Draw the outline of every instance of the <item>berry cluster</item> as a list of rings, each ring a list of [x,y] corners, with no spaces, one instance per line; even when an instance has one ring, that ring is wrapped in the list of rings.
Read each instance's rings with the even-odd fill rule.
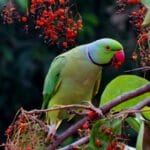
[[[45,132],[43,128],[37,123],[26,115],[22,114],[20,114],[12,124],[6,129],[5,133],[7,137],[6,146],[5,148],[8,149],[18,149],[27,150],[42,149],[46,149],[45,138]]]
[[[29,26],[30,24],[34,25],[34,28],[39,31],[40,36],[42,36],[47,43],[52,44],[59,44],[57,45],[64,47],[62,48],[66,48],[75,44],[75,39],[79,30],[82,29],[82,21],[81,16],[77,13],[79,12],[75,12],[76,9],[73,10],[72,4],[70,4],[69,0],[31,0],[30,7],[28,11],[27,15],[22,16],[17,12],[15,7],[11,1],[11,0],[6,4],[6,5],[3,11],[2,15],[4,22],[10,24],[15,22],[13,21],[18,21],[22,23],[25,27]]]
[[[69,0],[32,0],[31,3],[30,11],[35,18],[35,28],[40,30],[42,31],[42,35],[44,38],[44,39],[53,44],[54,42],[54,44],[59,42],[65,48],[67,48],[69,44],[70,45],[74,44],[75,40],[75,38],[77,35],[77,31],[82,28],[82,21],[80,16],[78,16],[74,17],[73,13],[69,7]]]
[[[130,21],[138,32],[139,30],[140,32],[144,18],[146,12],[146,8],[144,7],[139,8],[137,11],[133,11],[130,16]]]
[[[140,4],[140,0],[116,0],[117,8],[118,8],[118,12],[120,12],[124,11],[127,5],[132,4]]]
[[[111,141],[109,141],[106,149],[109,150],[114,150],[118,149],[119,150],[123,150],[124,148],[124,144],[122,143],[121,145],[121,142],[125,141],[124,140],[124,138],[120,135],[115,134],[112,128],[110,127],[106,127],[106,125],[103,125],[99,128],[101,128],[101,130],[104,135],[108,136],[108,139]],[[105,145],[99,138],[96,138],[95,140],[95,144],[97,147],[101,147]]]
[[[126,6],[131,5],[136,8],[131,12],[130,17],[130,21],[133,26],[134,27],[137,34],[137,44],[139,49],[139,53],[135,52],[133,52],[132,58],[133,60],[137,60],[138,59],[138,55],[140,55],[141,61],[140,61],[142,66],[149,66],[150,64],[150,53],[149,40],[148,33],[150,32],[150,28],[148,27],[142,27],[142,24],[147,11],[147,8],[144,6],[143,5],[140,0],[117,0],[117,4],[120,12],[124,10]]]
[[[5,5],[3,10],[2,11],[1,15],[3,18],[3,23],[6,24],[10,24],[14,23],[15,20],[20,20],[20,16],[21,17],[19,13],[17,11],[15,5],[11,2],[13,1],[7,1],[9,2]]]

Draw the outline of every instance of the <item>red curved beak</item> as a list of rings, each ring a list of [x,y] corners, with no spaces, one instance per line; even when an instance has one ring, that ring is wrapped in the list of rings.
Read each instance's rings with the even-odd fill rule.
[[[119,50],[121,51],[117,51],[114,55],[114,56],[112,60],[112,66],[116,68],[118,68],[124,63],[125,59],[125,57],[124,50]]]

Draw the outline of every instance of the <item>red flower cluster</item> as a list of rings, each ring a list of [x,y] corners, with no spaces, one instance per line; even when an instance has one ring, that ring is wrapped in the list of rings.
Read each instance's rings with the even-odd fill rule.
[[[27,26],[30,21],[34,23],[35,29],[37,29],[45,40],[46,41],[51,44],[58,44],[65,48],[66,48],[70,45],[72,45],[75,43],[75,39],[79,30],[83,27],[81,18],[77,13],[77,12],[72,11],[72,8],[70,8],[71,4],[70,4],[69,0],[31,0],[30,8],[29,10],[29,14],[30,18],[27,16],[22,16],[22,17],[18,15],[17,18],[12,14],[16,13],[16,9],[10,0],[6,6],[7,6],[4,10],[2,15],[4,19],[5,23],[13,23],[14,18],[15,19],[23,23],[23,25]]]

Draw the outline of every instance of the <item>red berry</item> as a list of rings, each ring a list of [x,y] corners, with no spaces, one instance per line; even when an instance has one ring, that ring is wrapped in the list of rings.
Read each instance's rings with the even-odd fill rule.
[[[59,0],[60,5],[61,4],[64,4],[65,2],[65,0]]]
[[[140,3],[140,0],[128,0],[127,3],[130,4],[136,4]]]
[[[104,132],[107,130],[106,126],[102,125],[101,128],[103,133]]]
[[[114,140],[111,144],[114,149],[118,148],[117,147],[117,142],[115,141]]]
[[[21,19],[22,22],[25,23],[27,22],[27,17],[23,16]]]
[[[118,142],[114,141],[112,143],[108,145],[107,150],[116,150],[117,148],[117,143]]]
[[[28,147],[27,145],[26,150],[32,150],[32,149],[29,145]]]
[[[105,133],[109,136],[113,135],[112,129],[110,128],[109,128],[105,130]]]
[[[64,48],[67,48],[68,45],[67,42],[63,42],[62,45]]]
[[[55,0],[49,0],[50,5],[51,4],[55,4]]]
[[[143,33],[142,36],[143,39],[146,40],[148,39],[148,37],[147,33]]]
[[[7,128],[5,132],[7,136],[8,135],[11,133],[12,129],[10,128],[11,127]]]
[[[82,126],[83,129],[88,129],[89,127],[89,126],[88,122],[85,122]]]
[[[83,27],[82,20],[80,18],[77,22],[77,28],[80,29]]]
[[[108,145],[107,150],[113,150],[113,149],[111,145],[112,144]]]
[[[41,4],[45,1],[41,0],[37,0],[38,1],[36,2]]]
[[[139,55],[135,52],[132,53],[132,58],[133,60],[137,60],[138,56]]]
[[[65,14],[65,10],[61,8],[58,10],[58,14],[60,15],[64,15]]]
[[[96,146],[100,147],[102,144],[100,140],[98,138],[95,142]]]
[[[96,115],[97,114],[93,111],[89,111],[88,114],[88,115],[90,118],[94,118]]]

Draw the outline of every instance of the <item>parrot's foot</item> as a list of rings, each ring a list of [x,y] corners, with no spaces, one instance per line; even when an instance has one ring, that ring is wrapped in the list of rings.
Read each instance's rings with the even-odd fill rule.
[[[46,143],[48,143],[54,139],[56,138],[56,124],[52,124],[48,126],[48,130],[49,128],[46,140]]]
[[[88,102],[88,103],[91,108],[91,110],[95,112],[98,116],[99,117],[103,117],[104,115],[100,108],[96,108],[91,102]]]

